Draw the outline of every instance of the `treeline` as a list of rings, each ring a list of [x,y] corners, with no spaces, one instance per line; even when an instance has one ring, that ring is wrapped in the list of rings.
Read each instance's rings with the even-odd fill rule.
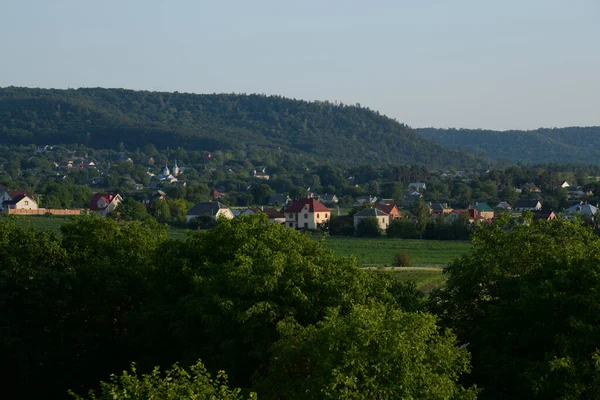
[[[13,145],[69,143],[78,143],[97,149],[116,149],[120,144],[132,151],[150,142],[160,149],[183,147],[187,149],[208,151],[265,149],[282,153],[300,153],[315,160],[328,160],[347,165],[366,163],[404,162],[424,165],[470,167],[487,164],[484,158],[464,151],[447,149],[430,140],[418,135],[409,127],[360,105],[348,105],[326,102],[310,102],[275,96],[232,94],[203,95],[93,88],[72,90],[52,90],[9,87],[0,89],[0,143]]]
[[[434,317],[424,312],[423,296],[410,285],[403,284],[386,275],[358,269],[355,260],[337,258],[319,241],[256,216],[222,222],[213,230],[196,232],[183,241],[167,240],[164,228],[155,223],[118,223],[108,219],[82,217],[64,225],[60,237],[16,226],[11,220],[0,222],[0,320],[1,334],[0,369],[7,393],[17,393],[19,398],[65,398],[68,389],[81,395],[134,362],[138,372],[150,372],[155,365],[166,369],[176,362],[185,368],[201,360],[214,377],[219,369],[227,371],[232,386],[258,392],[261,398],[269,399],[309,397],[424,398],[473,398],[474,389],[463,388],[457,379],[468,371],[468,351],[459,348],[455,336],[438,328]],[[130,395],[142,396],[142,384]],[[198,364],[195,374],[206,376]],[[415,334],[403,334],[408,329]]]
[[[0,367],[5,391],[21,398],[66,398],[68,389],[85,398],[90,388],[102,399],[127,398],[196,398],[236,399],[250,398],[254,392],[264,399],[321,398],[424,399],[595,398],[600,391],[600,324],[597,317],[600,310],[600,237],[576,221],[531,221],[515,224],[505,218],[475,231],[472,250],[447,267],[448,284],[425,299],[412,285],[402,284],[384,272],[360,270],[352,258],[338,259],[319,241],[256,216],[223,221],[213,230],[193,233],[184,241],[167,240],[164,228],[154,223],[121,223],[84,216],[64,225],[60,237],[16,226],[10,219],[0,223]],[[136,363],[134,371],[122,375],[132,362]],[[169,371],[166,380],[156,368]]]
[[[598,165],[600,158],[600,126],[587,127],[541,128],[535,130],[523,131],[516,130],[498,131],[479,129],[450,129],[418,128],[416,132],[445,146],[477,153],[496,159],[507,160],[514,163],[552,163],[587,164]]]

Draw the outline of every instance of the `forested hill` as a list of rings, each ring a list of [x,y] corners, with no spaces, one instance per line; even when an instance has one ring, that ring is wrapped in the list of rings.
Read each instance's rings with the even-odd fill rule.
[[[159,149],[168,147],[210,151],[232,149],[247,149],[260,147],[306,155],[315,159],[350,164],[399,162],[432,166],[476,166],[488,163],[483,158],[461,150],[451,150],[419,135],[407,126],[364,107],[333,104],[329,102],[309,102],[274,96],[234,94],[217,94],[203,95],[92,88],[71,90],[37,89],[10,87],[0,89],[0,144],[35,144],[80,143],[93,148],[117,148],[121,142],[128,149],[133,150],[151,142]]]
[[[445,146],[477,152],[482,151],[490,158],[507,160],[513,162],[536,163],[550,163],[600,164],[600,127],[573,127],[520,131],[516,130],[504,131],[457,129],[438,129],[430,128],[416,129],[416,132]]]

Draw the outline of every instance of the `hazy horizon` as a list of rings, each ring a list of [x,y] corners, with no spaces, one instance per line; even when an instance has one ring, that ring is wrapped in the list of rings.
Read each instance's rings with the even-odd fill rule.
[[[567,3],[557,0],[508,1],[495,3],[462,0],[419,3],[404,1],[383,1],[370,5],[357,1],[306,2],[287,4],[270,0],[235,4],[185,0],[170,2],[132,0],[127,2],[84,3],[73,0],[58,0],[54,2],[9,0],[3,4],[0,16],[0,47],[3,57],[0,67],[0,85],[64,89],[82,87],[125,88],[135,90],[196,93],[256,93],[300,99],[361,104],[417,129],[426,127],[504,130],[533,130],[541,127],[600,126],[600,78],[600,53],[594,50],[600,37],[600,26],[595,20],[600,12],[600,4],[592,0],[578,0]]]

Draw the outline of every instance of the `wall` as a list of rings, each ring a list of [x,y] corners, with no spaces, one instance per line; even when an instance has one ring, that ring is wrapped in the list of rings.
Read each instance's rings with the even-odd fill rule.
[[[85,210],[81,209],[47,209],[41,208],[33,210],[25,209],[8,209],[8,214],[13,215],[43,215],[49,213],[55,215],[83,215]]]

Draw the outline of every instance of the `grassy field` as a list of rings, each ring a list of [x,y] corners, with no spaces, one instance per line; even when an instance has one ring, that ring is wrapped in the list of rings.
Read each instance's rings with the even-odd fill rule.
[[[397,268],[392,271],[381,271],[384,273],[392,274],[394,277],[403,282],[413,281],[419,290],[427,294],[432,290],[444,286],[447,279],[447,275],[443,274],[442,269],[437,268],[433,268],[425,270],[404,270],[401,268]]]
[[[368,264],[377,265],[393,263],[395,253],[402,250],[406,250],[409,254],[413,265],[445,265],[462,255],[468,252],[471,246],[470,242],[462,241],[409,240],[380,238],[375,239],[365,238],[339,237],[330,237],[326,240],[329,246],[338,256],[355,256],[359,264],[363,265]]]

